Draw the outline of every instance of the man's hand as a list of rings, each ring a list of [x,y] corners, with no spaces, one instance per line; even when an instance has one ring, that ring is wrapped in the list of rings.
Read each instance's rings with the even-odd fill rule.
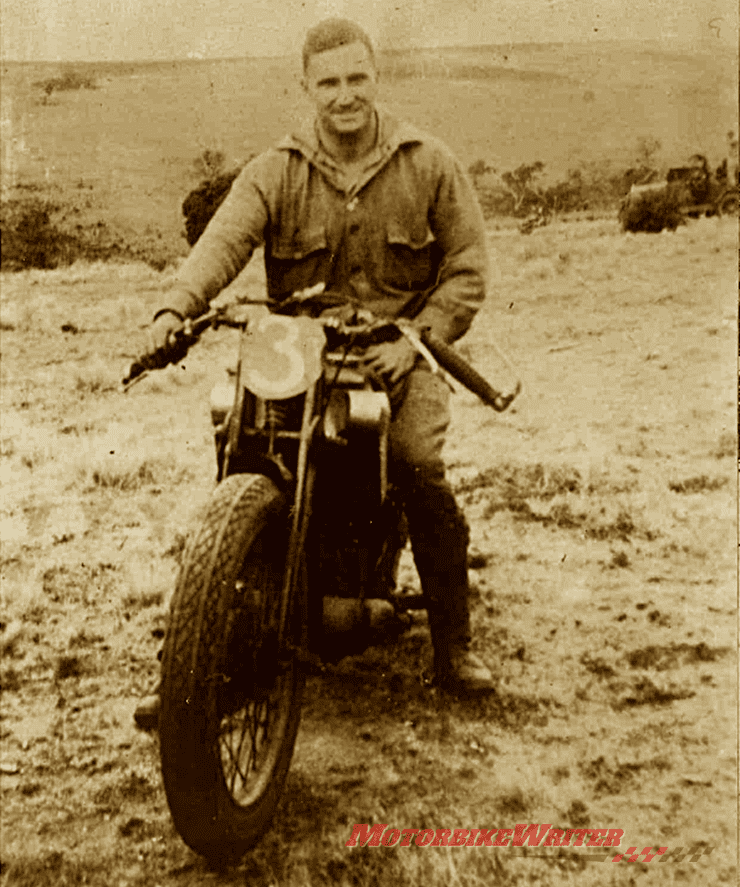
[[[175,335],[185,326],[182,320],[175,312],[167,311],[159,315],[147,329],[146,351],[136,360],[131,364],[123,381],[124,390],[137,379],[143,376],[149,370],[163,367],[176,358],[175,347],[178,343]],[[180,342],[186,349],[186,343]]]
[[[403,336],[397,340],[373,345],[366,349],[363,360],[363,365],[375,375],[384,378],[388,384],[394,385],[410,372],[414,365],[417,357],[417,351],[406,338]]]
[[[169,311],[159,315],[148,328],[148,353],[152,354],[165,349],[171,344],[170,337],[180,331],[183,327],[183,322],[177,315]]]

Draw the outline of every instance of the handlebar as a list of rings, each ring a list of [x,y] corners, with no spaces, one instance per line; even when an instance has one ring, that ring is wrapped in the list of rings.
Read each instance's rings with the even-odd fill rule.
[[[250,300],[242,305],[266,305],[281,314],[307,313],[314,316],[331,308],[347,310],[327,317],[317,317],[326,331],[346,337],[353,344],[362,345],[365,334],[377,337],[373,341],[384,341],[400,333],[406,336],[424,356],[437,361],[450,375],[498,412],[505,411],[522,389],[518,381],[515,390],[506,395],[496,390],[452,347],[436,337],[428,329],[409,336],[408,322],[387,320],[374,317],[371,313],[351,303],[339,293],[315,289],[297,293],[282,302],[271,300]],[[190,348],[207,328],[223,326],[244,329],[248,323],[249,317],[228,312],[241,306],[226,306],[213,309],[193,320],[186,320],[182,328],[171,334],[166,347],[133,362],[123,383],[124,392],[150,370],[163,368],[184,358]]]
[[[190,348],[208,327],[217,328],[221,326],[243,329],[247,326],[249,318],[245,314],[240,315],[229,312],[244,306],[266,305],[275,313],[286,315],[305,314],[318,318],[326,330],[342,331],[352,334],[356,331],[367,332],[393,326],[393,322],[375,318],[369,313],[355,306],[339,293],[332,291],[314,289],[295,293],[283,301],[268,299],[246,301],[240,304],[215,308],[195,319],[186,319],[182,327],[170,335],[166,346],[150,354],[142,356],[132,363],[126,376],[122,381],[124,391],[151,370],[164,368],[183,359]],[[347,308],[352,317],[337,316],[317,317],[323,310]]]
[[[215,308],[195,319],[187,319],[181,328],[170,334],[167,345],[151,354],[142,356],[132,363],[126,376],[121,382],[125,390],[151,370],[164,368],[170,364],[177,363],[185,357],[189,349],[207,328],[223,325],[231,327],[242,328],[246,325],[246,319],[238,319],[228,316],[225,308]]]

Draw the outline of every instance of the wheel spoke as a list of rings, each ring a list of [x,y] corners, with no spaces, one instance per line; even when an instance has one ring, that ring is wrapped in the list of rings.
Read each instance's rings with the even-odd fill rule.
[[[232,798],[241,804],[256,791],[270,769],[270,735],[273,723],[278,714],[275,705],[279,706],[283,690],[284,669],[276,668],[270,689],[254,688],[239,713],[229,713],[222,724],[219,739],[224,749],[222,760],[224,780]],[[255,613],[250,634],[263,639],[263,644],[251,650],[250,676],[252,680],[273,666],[272,657],[264,652],[269,649],[269,638],[273,636],[276,613],[274,611],[278,596],[274,573],[263,564],[254,565],[248,575],[243,575],[238,589],[242,600],[255,600],[255,595],[250,593],[250,589],[260,589],[260,613]]]
[[[250,715],[243,720],[243,724],[238,753],[239,758],[241,761],[242,750],[245,744],[246,732],[246,727],[249,726],[250,745],[250,749],[254,750],[254,734],[255,734],[253,713],[254,702],[249,705],[250,711]],[[248,775],[253,767],[257,756],[253,755],[247,761],[246,769]],[[246,783],[246,779],[242,780]]]
[[[246,783],[246,778],[240,769],[238,756],[234,755],[230,742],[224,742],[222,747],[226,750],[231,761],[232,768],[230,790],[233,794],[236,781],[236,774],[240,776],[242,783]]]
[[[258,754],[257,741],[257,735],[263,723],[260,719],[259,716],[260,709],[266,704],[260,703],[255,705],[255,715],[253,722],[254,729],[252,733],[252,752],[253,760],[256,764]],[[264,730],[261,738],[264,740]]]
[[[259,755],[261,743],[265,742],[269,720],[269,701],[253,702],[249,704],[250,713],[240,720],[241,728],[236,752],[233,744],[235,730],[234,717],[230,716],[226,724],[226,729],[222,729],[219,739],[229,758],[231,772],[228,779],[231,793],[234,794],[237,774],[240,778],[243,786],[246,790],[249,778],[252,772],[257,772],[257,760]],[[249,744],[249,756],[242,771],[242,756],[247,740]]]

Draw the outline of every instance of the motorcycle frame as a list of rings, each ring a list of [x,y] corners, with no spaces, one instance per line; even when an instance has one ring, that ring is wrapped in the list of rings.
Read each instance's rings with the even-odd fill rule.
[[[323,374],[304,391],[299,431],[265,427],[265,416],[271,402],[260,398],[250,391],[245,384],[241,358],[237,364],[233,405],[227,418],[227,427],[220,430],[222,440],[219,448],[219,428],[216,432],[219,467],[218,480],[243,470],[267,476],[287,493],[290,503],[290,523],[281,593],[278,645],[286,657],[296,652],[289,635],[291,613],[301,613],[301,625],[299,657],[313,663],[317,657],[309,649],[309,614],[310,602],[309,583],[300,579],[300,571],[306,569],[302,559],[312,515],[311,505],[317,468],[313,461],[314,447],[326,441],[329,446],[333,445],[321,427],[329,399],[328,394],[335,388],[346,389],[340,378],[343,371],[351,372],[351,367],[345,367],[346,354],[325,351],[322,359]],[[390,417],[389,412],[378,419],[379,501],[384,502],[388,487],[388,436]],[[297,447],[297,454],[288,469],[283,460],[280,445],[288,442]],[[372,582],[364,582],[355,597],[362,602]],[[414,609],[424,606],[422,596],[416,596]],[[324,373],[334,371],[334,379],[328,383]],[[398,613],[409,608],[397,606]]]

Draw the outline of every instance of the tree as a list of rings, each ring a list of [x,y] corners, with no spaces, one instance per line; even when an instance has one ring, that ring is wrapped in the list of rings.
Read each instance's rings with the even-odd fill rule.
[[[537,161],[531,164],[522,164],[514,170],[502,174],[501,179],[515,199],[514,213],[516,214],[530,206],[541,202],[541,195],[534,187],[535,180],[543,171],[545,167],[544,163]]]
[[[42,100],[42,104],[46,105],[51,97],[55,88],[55,82],[52,78],[43,84],[43,88],[44,96]]]
[[[472,180],[475,187],[478,188],[480,183],[480,178],[486,174],[491,172],[495,173],[495,169],[487,164],[483,159],[479,159],[471,164],[468,169],[468,173]]]

